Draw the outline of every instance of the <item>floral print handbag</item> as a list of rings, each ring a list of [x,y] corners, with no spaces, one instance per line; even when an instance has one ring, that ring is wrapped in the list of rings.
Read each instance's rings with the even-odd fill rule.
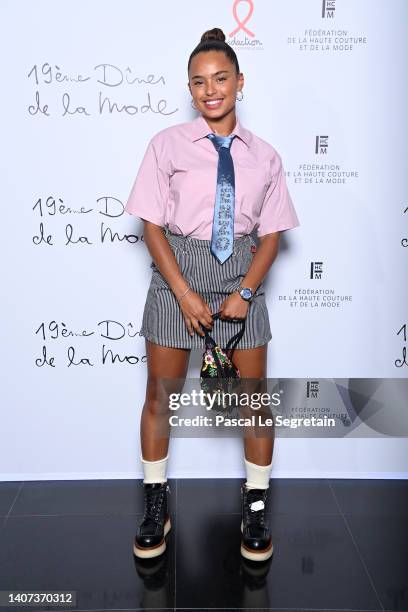
[[[241,376],[239,370],[232,361],[232,353],[244,334],[246,319],[242,319],[242,329],[236,334],[230,338],[225,349],[220,348],[204,326],[201,327],[205,333],[205,348],[202,359],[202,363],[200,373],[200,383],[201,389],[206,393],[206,404],[211,405],[207,400],[208,395],[217,394],[213,407],[223,409],[227,408],[222,393],[232,393],[237,384]],[[216,313],[212,315],[213,319],[220,318],[221,313]],[[225,323],[228,324],[228,320],[224,319]]]

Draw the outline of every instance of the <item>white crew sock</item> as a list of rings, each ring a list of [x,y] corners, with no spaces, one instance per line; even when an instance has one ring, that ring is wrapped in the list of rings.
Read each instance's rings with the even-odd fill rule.
[[[272,463],[268,465],[264,466],[258,465],[250,462],[245,458],[244,458],[246,469],[246,475],[247,479],[245,484],[248,489],[267,489],[269,486],[270,475],[272,466]]]
[[[166,472],[167,465],[168,455],[166,457],[155,461],[149,461],[144,459],[140,456],[142,463],[144,476],[143,483],[146,484],[159,483],[163,483],[167,481]]]

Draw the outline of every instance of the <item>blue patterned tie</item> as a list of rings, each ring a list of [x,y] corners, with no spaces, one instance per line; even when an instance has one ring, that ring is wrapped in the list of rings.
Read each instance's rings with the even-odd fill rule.
[[[216,199],[215,203],[211,242],[211,251],[221,264],[233,253],[234,232],[235,183],[234,167],[230,149],[231,144],[236,135],[226,136],[219,136],[211,133],[206,136],[211,140],[219,155],[217,177]]]

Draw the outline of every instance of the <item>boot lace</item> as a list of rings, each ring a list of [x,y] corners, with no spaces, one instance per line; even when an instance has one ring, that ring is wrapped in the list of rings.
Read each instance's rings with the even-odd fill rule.
[[[244,506],[244,510],[245,522],[251,525],[265,526],[264,517],[266,496],[266,492],[259,493],[261,491],[252,489],[245,493],[246,496]],[[252,507],[255,502],[263,501],[263,508],[258,509],[258,510]]]
[[[145,507],[143,519],[145,520],[148,519],[160,525],[161,525],[162,521],[160,517],[166,491],[170,493],[170,488],[168,484],[165,487],[145,489]]]

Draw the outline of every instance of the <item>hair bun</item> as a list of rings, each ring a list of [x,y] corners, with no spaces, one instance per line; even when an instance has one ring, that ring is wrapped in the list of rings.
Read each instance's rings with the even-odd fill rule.
[[[226,38],[224,33],[223,32],[220,28],[214,28],[212,29],[207,31],[202,34],[200,42],[202,42],[208,40],[218,40],[224,42],[225,42]]]

